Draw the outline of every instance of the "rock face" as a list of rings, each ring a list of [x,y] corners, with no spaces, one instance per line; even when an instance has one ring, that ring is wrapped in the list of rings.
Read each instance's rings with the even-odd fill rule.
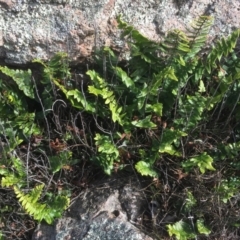
[[[65,217],[58,220],[56,222],[53,226],[41,225],[35,231],[32,240],[44,240],[67,239],[95,240],[99,239],[120,240],[151,240],[152,238],[146,235],[133,225],[139,223],[137,222],[142,221],[143,213],[149,211],[145,195],[138,184],[136,177],[120,178],[112,177],[99,184],[95,184],[89,189],[83,191],[81,195],[70,208]]]
[[[63,51],[68,53],[72,62],[76,63],[90,56],[94,48],[106,45],[110,45],[120,47],[125,44],[119,39],[119,32],[117,29],[116,16],[122,14],[124,20],[136,27],[143,34],[151,39],[157,40],[170,29],[176,28],[183,29],[194,19],[200,15],[211,15],[215,17],[215,21],[210,33],[210,40],[219,35],[223,35],[227,36],[233,29],[240,28],[240,0],[139,0],[80,0],[0,0],[0,61],[9,64],[15,64],[19,65],[28,63],[35,58],[48,59],[57,52]]]

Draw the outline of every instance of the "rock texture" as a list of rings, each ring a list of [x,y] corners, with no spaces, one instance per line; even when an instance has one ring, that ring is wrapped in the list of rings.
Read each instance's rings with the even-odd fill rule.
[[[210,40],[219,35],[223,35],[227,36],[233,29],[240,28],[240,0],[132,0],[57,0],[0,0],[0,60],[8,64],[25,64],[31,61],[35,58],[49,59],[53,54],[59,51],[68,52],[71,60],[76,63],[90,56],[94,48],[106,45],[112,45],[116,47],[121,47],[125,44],[119,39],[119,32],[117,29],[116,16],[122,14],[124,20],[135,26],[139,30],[146,36],[152,39],[157,40],[170,29],[177,28],[183,29],[194,19],[200,15],[204,14],[215,16],[215,21],[210,33]]]
[[[140,220],[142,223],[143,213],[149,211],[145,195],[141,189],[135,176],[126,178],[112,177],[100,183],[93,184],[91,188],[83,191],[81,195],[74,203],[66,214],[66,216],[56,221],[56,223],[52,226],[41,224],[35,231],[32,240],[78,239],[85,240],[114,240],[152,240],[152,238],[146,235],[135,226]]]

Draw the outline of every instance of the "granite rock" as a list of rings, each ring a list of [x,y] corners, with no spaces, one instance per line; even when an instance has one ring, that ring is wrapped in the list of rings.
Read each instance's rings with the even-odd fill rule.
[[[143,34],[149,38],[158,41],[169,30],[176,28],[183,29],[193,20],[201,15],[212,15],[215,20],[209,36],[210,41],[219,35],[226,36],[235,29],[240,27],[240,0],[234,0],[138,0],[80,0],[0,0],[0,61],[9,64],[22,65],[30,62],[35,58],[48,59],[53,56],[56,52],[63,51],[68,53],[73,63],[78,63],[91,56],[93,50],[104,45],[109,45],[120,48],[124,46],[124,42],[119,39],[120,33],[117,28],[116,16],[121,14],[123,19],[134,26]]]
[[[151,240],[152,238],[141,231],[142,224],[138,222],[142,222],[143,214],[150,211],[146,196],[138,182],[136,177],[126,177],[122,178],[116,177],[110,177],[110,178],[101,182],[97,182],[88,189],[84,190],[71,206],[62,218],[58,219],[52,226],[50,225],[40,224],[33,235],[32,240],[78,239],[85,240],[91,239],[92,240],[112,239],[117,240]]]

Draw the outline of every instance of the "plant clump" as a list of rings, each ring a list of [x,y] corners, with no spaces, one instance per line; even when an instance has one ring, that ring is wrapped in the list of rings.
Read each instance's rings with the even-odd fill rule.
[[[148,188],[148,196],[162,207],[155,212],[151,212],[152,224],[148,230],[155,239],[236,239],[240,238],[239,226],[240,222],[239,203],[239,174],[240,166],[238,162],[240,146],[240,108],[240,56],[236,45],[239,38],[240,30],[234,31],[229,37],[221,39],[206,52],[205,47],[206,41],[213,19],[208,16],[202,16],[193,23],[187,34],[177,30],[170,31],[162,42],[154,42],[146,38],[135,29],[118,18],[119,27],[129,47],[129,59],[120,61],[122,55],[105,46],[95,54],[93,69],[86,71],[78,82],[74,79],[69,66],[67,54],[58,52],[47,64],[41,60],[34,61],[42,70],[37,79],[31,70],[14,70],[7,67],[0,67],[4,77],[0,76],[0,124],[1,132],[0,159],[1,195],[8,192],[12,199],[6,197],[1,203],[1,221],[6,223],[9,219],[30,222],[30,229],[34,229],[34,221],[45,221],[50,224],[63,213],[77,193],[86,187],[91,178],[101,170],[108,175],[132,167],[139,175],[151,179],[152,183]],[[2,235],[9,230],[12,238],[27,236],[21,231],[13,231],[11,227],[3,225]],[[13,210],[22,213],[21,217],[12,215]],[[29,103],[34,101],[34,107]]]

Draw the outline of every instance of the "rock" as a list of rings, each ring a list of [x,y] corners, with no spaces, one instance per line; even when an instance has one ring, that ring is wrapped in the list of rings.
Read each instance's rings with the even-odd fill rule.
[[[194,19],[203,14],[211,15],[215,17],[214,24],[210,32],[210,40],[214,39],[216,35],[226,36],[234,29],[240,27],[240,4],[239,0],[224,0],[220,1],[212,0],[133,0],[80,0],[0,0],[0,57],[1,61],[7,64],[16,64],[20,65],[25,64],[31,61],[35,58],[48,59],[53,56],[56,52],[63,51],[68,53],[72,62],[77,63],[91,56],[92,51],[96,48],[105,45],[111,45],[119,48],[124,46],[124,42],[119,39],[120,32],[117,29],[116,16],[122,14],[123,19],[134,26],[143,34],[149,38],[154,40],[158,40],[169,30],[174,28],[183,29]]]
[[[111,177],[107,180],[93,184],[91,188],[84,191],[81,195],[68,210],[63,218],[58,219],[53,226],[44,225],[44,224],[39,225],[34,234],[32,240],[70,239],[95,240],[99,239],[120,240],[124,239],[129,240],[151,240],[152,238],[148,236],[136,227],[139,221],[142,221],[143,213],[148,211],[148,203],[145,195],[137,181],[136,177],[118,178],[120,177]]]

